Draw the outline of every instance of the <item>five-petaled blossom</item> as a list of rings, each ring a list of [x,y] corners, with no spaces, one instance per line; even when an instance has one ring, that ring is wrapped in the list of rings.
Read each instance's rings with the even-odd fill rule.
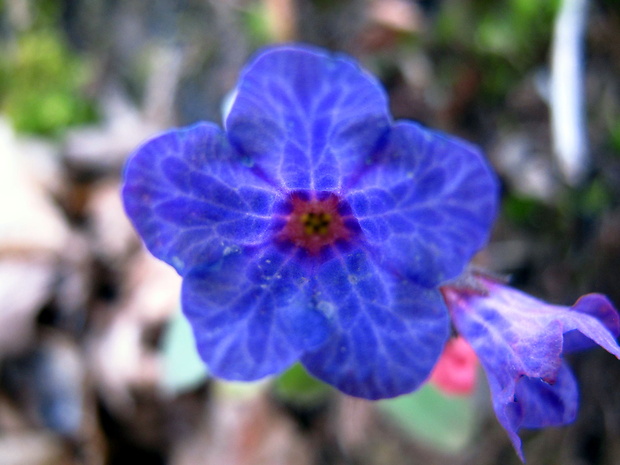
[[[174,267],[183,278],[182,308],[194,331],[198,350],[213,375],[230,380],[254,380],[282,371],[299,360],[311,374],[348,394],[369,399],[393,397],[414,390],[428,378],[451,333],[450,313],[459,332],[468,339],[488,373],[498,418],[518,448],[517,429],[564,421],[576,400],[574,380],[560,360],[564,333],[578,331],[618,355],[614,339],[604,324],[618,319],[612,306],[600,296],[584,297],[572,310],[548,306],[491,281],[471,289],[454,285],[473,255],[487,242],[498,204],[498,182],[478,150],[467,143],[424,128],[410,121],[392,121],[382,86],[349,58],[306,46],[282,46],[263,51],[243,70],[223,130],[215,124],[203,123],[165,133],[145,143],[130,158],[125,169],[124,207],[151,253]],[[544,419],[549,404],[558,408]]]

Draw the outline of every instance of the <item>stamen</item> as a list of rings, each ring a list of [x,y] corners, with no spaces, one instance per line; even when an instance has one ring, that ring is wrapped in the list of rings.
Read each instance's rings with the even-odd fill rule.
[[[301,192],[292,194],[289,200],[290,204],[289,213],[283,219],[285,223],[277,237],[279,241],[291,242],[296,246],[306,249],[310,254],[317,254],[325,247],[333,245],[336,241],[351,239],[352,233],[345,224],[345,220],[352,218],[350,214],[342,215],[341,211],[351,211],[342,207],[342,201],[333,193],[311,193]]]

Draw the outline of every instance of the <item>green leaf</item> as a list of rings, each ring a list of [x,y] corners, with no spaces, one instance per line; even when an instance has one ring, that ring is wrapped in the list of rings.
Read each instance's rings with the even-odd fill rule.
[[[454,453],[461,451],[471,440],[477,428],[477,420],[473,396],[446,396],[430,384],[427,384],[414,393],[396,398],[379,402],[379,407],[404,428],[407,432],[441,450]]]

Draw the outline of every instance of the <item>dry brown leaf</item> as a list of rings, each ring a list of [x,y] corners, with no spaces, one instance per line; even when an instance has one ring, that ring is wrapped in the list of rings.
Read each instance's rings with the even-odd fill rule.
[[[34,182],[25,169],[23,160],[17,150],[15,138],[7,124],[0,121],[0,257],[10,254],[59,254],[67,243],[68,229],[58,208],[52,203],[39,186]]]
[[[86,213],[89,219],[90,232],[93,243],[92,245],[93,251],[97,256],[110,263],[119,264],[125,260],[129,253],[139,242],[138,238],[125,213],[121,200],[121,187],[118,179],[98,184],[91,189],[89,201]]]
[[[26,260],[15,258],[0,258],[0,300],[2,304],[0,308],[0,356],[14,355],[26,349],[33,342],[35,320],[36,316],[42,305],[50,297],[54,275],[52,262],[44,260]]]
[[[4,435],[0,437],[0,465],[69,465],[77,463],[71,458],[71,456],[66,446],[58,437],[46,432],[24,432],[24,433]]]
[[[280,410],[262,393],[250,397],[230,395],[222,392],[216,392],[216,396],[211,405],[208,418],[192,437],[178,445],[172,456],[171,465],[260,465],[264,464],[275,465],[309,465],[314,463],[315,456],[310,443],[302,435],[292,419]]]
[[[171,267],[155,259],[145,250],[141,250],[131,263],[122,293],[122,300],[116,307],[110,320],[92,337],[89,364],[107,402],[119,415],[130,415],[133,407],[132,390],[136,388],[156,389],[160,384],[161,372],[160,355],[155,348],[148,344],[148,336],[154,329],[161,328],[178,308],[181,279]]]

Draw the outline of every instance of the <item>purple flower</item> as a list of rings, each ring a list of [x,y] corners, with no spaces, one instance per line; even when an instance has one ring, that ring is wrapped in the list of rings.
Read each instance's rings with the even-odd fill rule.
[[[566,424],[574,420],[578,406],[578,392],[575,378],[562,357],[563,353],[586,348],[598,344],[620,359],[620,349],[615,339],[620,332],[620,321],[617,312],[605,296],[597,294],[584,295],[571,307],[551,305],[488,278],[477,275],[474,287],[449,285],[442,288],[455,327],[474,349],[486,373],[497,418],[508,434],[520,458],[525,461],[518,432],[521,428],[536,428]]]
[[[486,243],[497,206],[497,181],[475,147],[407,121],[391,121],[385,94],[378,82],[347,57],[308,47],[286,46],[262,51],[242,72],[224,130],[208,122],[165,133],[145,143],[130,157],[125,172],[124,205],[150,252],[171,265],[183,276],[182,307],[194,330],[198,350],[213,375],[232,380],[254,380],[282,371],[299,360],[311,374],[351,395],[375,400],[410,392],[427,379],[450,333],[449,314],[438,286],[458,276],[476,251]]]

